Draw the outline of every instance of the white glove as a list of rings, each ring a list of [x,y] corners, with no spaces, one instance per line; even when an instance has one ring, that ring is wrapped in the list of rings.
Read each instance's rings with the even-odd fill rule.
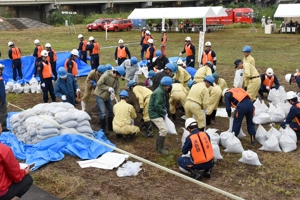
[[[180,52],[179,55],[180,56],[183,54]]]
[[[43,83],[42,82],[41,87],[45,87],[45,83]]]
[[[298,91],[297,96],[300,97],[300,92],[299,93]]]
[[[203,67],[202,63],[201,65],[200,63],[200,67]]]
[[[213,64],[213,69],[216,70],[216,66],[214,65]]]
[[[81,93],[80,89],[79,88],[77,89],[76,90],[77,93]]]
[[[149,63],[150,63],[150,60],[146,61]]]
[[[116,64],[118,64],[118,60],[115,60]]]
[[[270,87],[268,86],[265,87],[267,88],[265,89],[270,90]]]
[[[191,59],[190,62],[193,62],[195,60]]]
[[[66,95],[62,95],[61,99],[64,101],[65,99],[66,101]]]
[[[108,91],[112,93],[114,92],[114,89],[111,87],[109,87]]]

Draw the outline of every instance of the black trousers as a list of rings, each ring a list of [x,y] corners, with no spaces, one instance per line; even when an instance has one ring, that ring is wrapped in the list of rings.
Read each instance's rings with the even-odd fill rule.
[[[16,196],[20,198],[28,191],[31,186],[33,182],[33,181],[32,177],[28,174],[19,182],[18,183],[14,183],[14,182],[9,186],[8,191],[6,194],[0,197],[0,200],[10,200]]]
[[[52,78],[46,78],[48,79],[43,79],[43,83],[45,83],[45,87],[43,88],[42,86],[43,92],[43,99],[46,104],[48,101],[48,91],[50,95],[53,102],[56,100],[56,96],[54,94],[54,90],[52,82]]]
[[[3,128],[6,128],[6,124],[7,112],[7,106],[5,102],[1,100],[1,96],[0,99],[0,123],[1,123]]]

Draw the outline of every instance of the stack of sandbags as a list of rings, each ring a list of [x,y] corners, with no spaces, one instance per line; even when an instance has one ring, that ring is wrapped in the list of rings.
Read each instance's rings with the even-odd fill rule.
[[[17,94],[19,94],[23,92],[23,88],[20,83],[16,82],[13,86],[12,92],[13,92]]]
[[[269,113],[267,113],[268,109],[268,108],[264,102],[263,100],[262,102],[257,98],[253,105],[254,105],[255,109],[255,116],[253,118],[253,123],[258,124],[264,124],[269,123],[271,119],[270,119],[271,117]]]
[[[93,130],[92,130],[90,125],[89,120],[91,120],[90,116],[84,111],[80,110],[76,110],[78,111],[73,114],[76,116],[77,116],[76,121],[78,123],[76,127],[76,130],[80,133],[91,137],[92,135],[93,137]]]

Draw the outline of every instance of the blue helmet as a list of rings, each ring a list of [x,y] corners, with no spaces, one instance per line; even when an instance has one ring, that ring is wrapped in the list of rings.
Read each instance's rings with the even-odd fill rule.
[[[64,67],[60,67],[57,72],[59,77],[61,78],[65,78],[67,76],[67,72],[65,68]]]
[[[148,78],[151,78],[155,76],[155,72],[152,70],[150,70],[148,74]]]
[[[173,64],[172,63],[168,63],[165,65],[165,69],[168,69],[172,71],[172,73],[175,73],[175,68]]]
[[[173,63],[174,69],[174,73],[177,73],[178,69],[178,65],[175,63]]]
[[[197,83],[193,80],[189,80],[188,83],[188,87],[191,88],[193,84]]]
[[[252,50],[250,46],[244,46],[243,50],[241,51],[246,52],[251,52],[251,50]]]
[[[100,72],[104,73],[107,69],[104,65],[99,65],[97,69],[98,72]]]
[[[207,75],[206,77],[205,75],[204,81],[206,81],[210,83],[212,85],[213,85],[215,80],[213,76],[211,75]]]
[[[138,59],[135,57],[131,57],[131,59],[130,59],[132,64],[134,65],[138,63]]]
[[[121,97],[125,97],[129,98],[129,95],[127,91],[126,90],[122,90],[119,95]]]
[[[213,67],[213,63],[210,61],[208,61],[204,64],[211,68]]]
[[[159,50],[157,50],[156,53],[156,57],[158,57],[162,55],[162,52]]]
[[[172,84],[172,81],[173,83],[172,78],[168,77],[170,76],[166,76],[162,78],[160,82],[162,86],[163,85],[170,86],[171,88]]]
[[[129,89],[131,86],[137,85],[137,82],[133,80],[131,80],[128,84]]]
[[[115,67],[114,71],[118,72],[119,75],[122,76],[125,74],[125,70],[124,67],[120,66],[116,66],[118,67]]]
[[[112,70],[112,65],[108,63],[107,65],[106,63],[106,70]]]

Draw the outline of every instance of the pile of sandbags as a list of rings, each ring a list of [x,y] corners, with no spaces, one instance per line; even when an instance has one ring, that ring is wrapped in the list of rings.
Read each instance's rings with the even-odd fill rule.
[[[84,111],[78,110],[72,105],[68,103],[58,102],[51,103],[47,103],[39,104],[35,106],[20,113],[13,115],[10,119],[12,130],[11,130],[17,137],[21,141],[27,144],[34,144],[44,140],[48,138],[62,134],[67,134],[78,133],[83,134],[90,137],[94,137],[93,135],[93,131],[90,126],[89,120],[91,119],[89,115]]]
[[[23,92],[26,93],[30,93],[28,92],[35,93],[42,93],[41,85],[40,85],[39,81],[39,77],[37,77],[37,78],[33,76],[29,82],[29,84],[25,82],[24,81],[24,80],[15,81],[11,79],[9,79],[5,86],[5,89],[6,93],[13,92],[17,94],[19,94]]]

